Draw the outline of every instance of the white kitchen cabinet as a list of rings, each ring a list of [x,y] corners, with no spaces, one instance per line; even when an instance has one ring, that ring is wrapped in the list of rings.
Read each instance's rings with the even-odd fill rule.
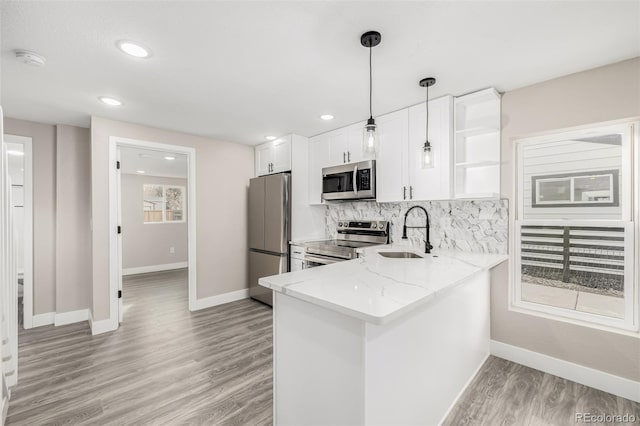
[[[409,110],[405,109],[384,115],[376,118],[380,140],[380,148],[376,158],[376,198],[378,202],[390,202],[401,201],[406,198],[407,165],[406,156],[407,158]]]
[[[429,102],[429,140],[432,146],[434,161],[434,168],[423,169],[420,162],[425,139],[426,112],[424,103],[409,108],[409,137],[407,162],[408,172],[406,184],[408,188],[407,200],[441,200],[450,199],[452,195],[453,169],[451,164],[453,160],[453,145],[452,141],[453,131],[452,117],[453,107],[453,101],[451,96],[445,96]]]
[[[291,170],[291,147],[292,135],[288,135],[255,147],[255,168],[257,177],[270,174],[283,172]]]
[[[322,134],[309,139],[309,154],[308,158],[309,164],[308,172],[309,188],[309,204],[314,205],[318,205],[323,204],[322,197],[322,168],[329,166],[331,161],[330,152],[330,146],[328,140],[327,134]]]
[[[322,239],[325,235],[325,206],[310,205],[309,196],[309,191],[310,187],[309,180],[309,149],[310,142],[308,138],[294,134],[292,137],[292,147],[291,156],[292,160],[291,175],[291,240],[301,240]]]
[[[498,198],[500,194],[501,140],[501,96],[494,88],[490,88],[455,98],[455,146],[454,150],[455,158],[455,198]]]
[[[290,245],[290,272],[297,271],[304,269],[304,247],[296,245]]]
[[[330,156],[330,162],[325,166],[330,166],[342,164],[359,162],[367,159],[362,151],[362,141],[365,122],[361,122],[329,132],[325,134],[328,140]]]
[[[419,201],[447,199],[451,198],[452,171],[451,167],[452,151],[452,97],[446,96],[429,102],[429,138],[434,154],[434,167],[430,169],[422,169],[420,163],[421,151],[425,141],[425,126],[426,116],[424,103],[376,118],[380,133],[380,150],[377,156],[376,172],[377,202]]]
[[[270,142],[257,146],[255,149],[255,166],[256,176],[261,176],[270,174],[271,167],[273,156],[273,152],[272,147]]]

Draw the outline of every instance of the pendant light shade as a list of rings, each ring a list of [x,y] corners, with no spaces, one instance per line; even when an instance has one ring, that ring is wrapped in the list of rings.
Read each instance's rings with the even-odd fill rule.
[[[363,136],[363,154],[368,157],[374,158],[379,150],[379,134],[378,129],[372,114],[372,48],[378,45],[381,40],[381,33],[374,31],[365,32],[361,37],[361,42],[362,46],[369,48],[369,104],[370,116],[364,129]]]
[[[431,144],[427,140],[424,145],[421,149],[421,166],[423,169],[434,168],[433,159],[433,152]]]
[[[375,157],[375,156],[379,149],[379,133],[374,119],[370,118],[367,123],[364,129],[363,148],[363,154],[368,157]]]
[[[432,77],[427,78],[423,79],[418,83],[422,87],[426,87],[426,100],[425,104],[426,112],[425,140],[424,146],[420,149],[420,162],[421,168],[425,169],[434,168],[434,155],[433,148],[429,140],[429,110],[428,103],[429,99],[428,94],[429,87],[435,84],[436,79]]]

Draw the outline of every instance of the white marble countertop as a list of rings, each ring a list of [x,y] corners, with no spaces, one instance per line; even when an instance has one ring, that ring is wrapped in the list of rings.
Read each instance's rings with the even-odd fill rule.
[[[361,258],[310,269],[261,278],[259,284],[278,292],[375,324],[385,324],[427,302],[477,273],[495,266],[508,259],[507,255],[472,253],[450,250],[433,250],[431,254],[425,254],[420,249],[402,244],[394,244],[381,247],[379,246],[363,249]],[[387,258],[380,255],[380,251],[410,251],[423,257],[419,259],[407,259]]]

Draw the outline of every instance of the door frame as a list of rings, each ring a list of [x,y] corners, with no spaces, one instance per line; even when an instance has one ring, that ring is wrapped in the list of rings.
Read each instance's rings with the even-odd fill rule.
[[[34,308],[33,304],[34,300],[33,295],[33,277],[34,273],[33,262],[33,162],[32,137],[22,136],[10,134],[4,134],[4,143],[9,143],[22,144],[24,148],[24,180],[23,184],[24,226],[24,239],[23,246],[24,254],[23,277],[23,328],[28,329],[33,327]]]
[[[188,239],[188,289],[189,311],[196,310],[197,289],[196,252],[196,208],[197,204],[196,191],[196,153],[195,148],[178,145],[167,144],[114,136],[109,136],[109,143],[109,243],[109,266],[110,314],[109,318],[111,329],[117,329],[119,325],[119,307],[118,292],[120,281],[122,277],[122,266],[121,235],[117,233],[120,203],[120,185],[119,173],[116,167],[117,156],[119,147],[130,147],[182,154],[187,156],[188,179],[187,186],[187,217]],[[121,232],[127,232],[124,228]]]

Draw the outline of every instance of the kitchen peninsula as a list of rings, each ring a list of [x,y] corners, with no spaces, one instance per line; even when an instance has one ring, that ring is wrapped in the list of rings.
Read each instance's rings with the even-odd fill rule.
[[[364,249],[360,259],[260,279],[260,285],[274,290],[274,425],[331,424],[436,424],[440,422],[489,354],[489,285],[490,269],[508,258],[504,255],[484,254],[437,250],[429,255],[405,244]]]

